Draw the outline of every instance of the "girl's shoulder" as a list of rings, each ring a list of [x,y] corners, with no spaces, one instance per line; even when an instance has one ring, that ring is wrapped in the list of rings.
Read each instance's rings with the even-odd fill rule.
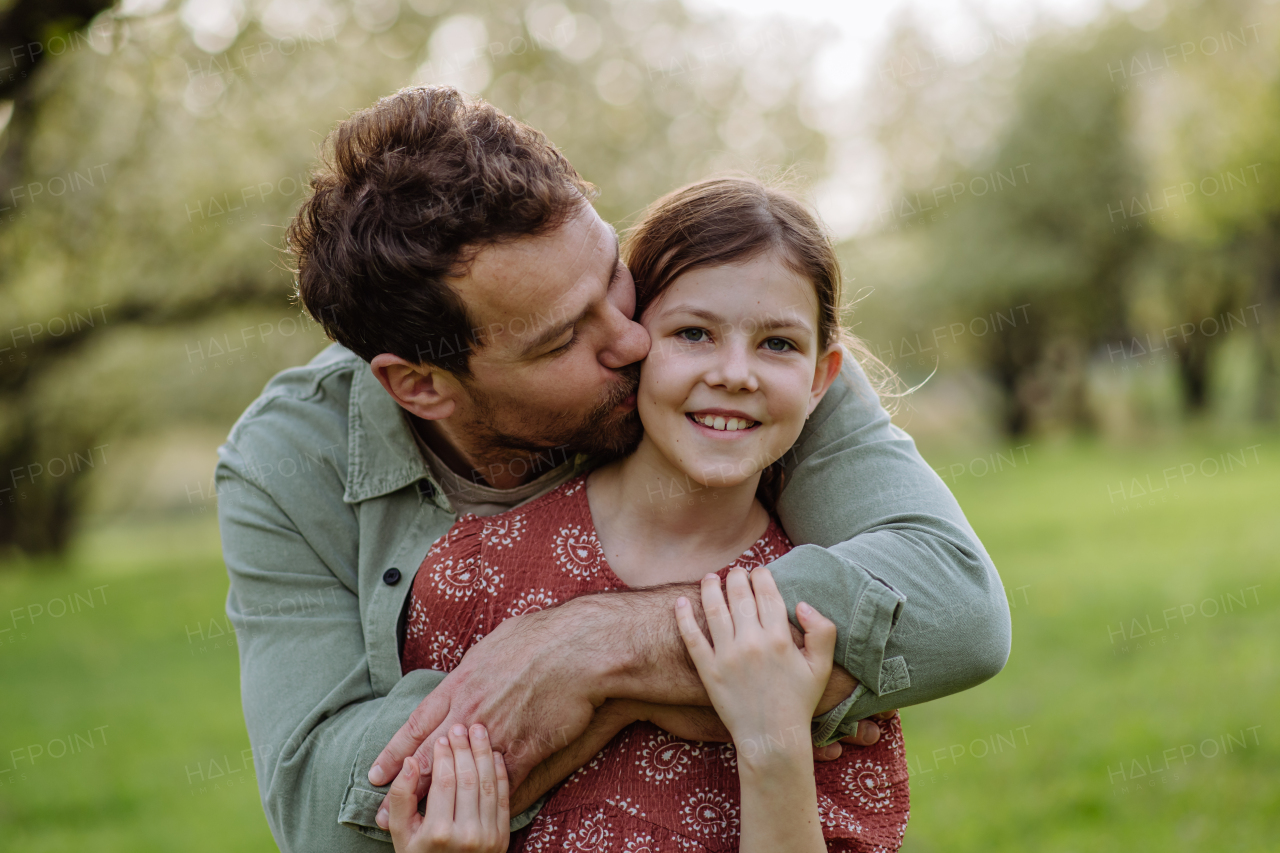
[[[471,513],[459,517],[444,536],[432,546],[427,558],[437,558],[446,553],[456,557],[491,551],[514,551],[552,535],[566,523],[590,522],[590,510],[586,495],[586,480],[588,475],[584,473],[548,492],[506,512],[490,516],[481,516]]]

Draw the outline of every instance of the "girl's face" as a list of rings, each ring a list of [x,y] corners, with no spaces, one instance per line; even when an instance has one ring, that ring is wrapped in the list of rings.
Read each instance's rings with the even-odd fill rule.
[[[640,319],[653,344],[642,366],[637,402],[646,437],[678,470],[710,488],[740,484],[778,459],[795,443],[809,414],[814,410],[839,370],[842,350],[835,343],[820,353],[817,328],[818,306],[813,284],[790,269],[771,252],[739,264],[697,268],[678,277]]]

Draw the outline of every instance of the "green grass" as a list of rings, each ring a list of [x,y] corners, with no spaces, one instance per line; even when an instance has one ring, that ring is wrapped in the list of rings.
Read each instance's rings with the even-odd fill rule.
[[[1123,451],[1090,446],[1033,444],[1015,468],[986,472],[966,454],[953,487],[1000,569],[1013,604],[1014,651],[1006,671],[980,688],[902,714],[914,777],[906,851],[1272,851],[1280,834],[1280,749],[1269,711],[1280,706],[1276,569],[1280,564],[1280,441],[1271,438],[1234,471],[1177,482],[1150,506],[1127,498],[1133,477],[1160,485],[1164,470],[1254,443],[1215,446],[1174,444]],[[163,525],[104,528],[87,533],[70,556],[59,564],[10,567],[0,575],[0,851],[245,851],[274,849],[243,754],[248,745],[240,712],[236,652],[229,636],[208,638],[221,626],[226,583],[210,513]],[[1167,632],[1126,639],[1136,621],[1162,628],[1166,608],[1175,609]],[[1175,756],[1163,773],[1128,779],[1136,761],[1160,770],[1170,748]],[[78,594],[78,611],[50,617],[51,601]],[[50,758],[70,736],[80,750]],[[32,622],[10,611],[46,610]],[[1232,605],[1211,617],[1210,598]],[[242,772],[200,780],[212,770]],[[31,744],[46,752],[28,762]],[[1182,605],[1198,608],[1183,623]]]

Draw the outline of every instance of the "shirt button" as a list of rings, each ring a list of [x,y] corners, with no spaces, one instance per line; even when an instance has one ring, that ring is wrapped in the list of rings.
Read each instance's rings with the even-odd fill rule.
[[[392,567],[386,570],[383,575],[382,578],[385,584],[392,586],[396,585],[401,578],[401,571],[397,568]]]

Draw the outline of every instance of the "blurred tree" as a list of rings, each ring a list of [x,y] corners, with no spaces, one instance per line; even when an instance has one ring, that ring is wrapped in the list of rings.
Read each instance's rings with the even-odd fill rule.
[[[993,63],[980,76],[922,46],[920,34],[901,32],[889,56],[931,55],[939,72],[918,82],[907,76],[881,89],[879,136],[898,183],[887,226],[920,257],[908,282],[897,287],[917,332],[960,323],[979,363],[994,377],[1004,396],[1002,425],[1015,436],[1049,420],[1077,427],[1086,421],[1082,374],[1090,349],[1124,333],[1124,282],[1151,229],[1136,228],[1108,213],[1142,186],[1142,163],[1131,145],[1126,92],[1107,78],[1107,61],[1134,52],[1142,34],[1123,24],[1109,24],[1085,32],[1050,32],[1037,37],[1019,57]],[[930,169],[902,162],[941,139]],[[865,240],[884,239],[884,231]]]
[[[32,119],[19,177],[0,211],[0,433],[0,545],[34,552],[62,548],[73,528],[91,450],[104,465],[109,440],[188,420],[228,426],[274,371],[308,358],[323,341],[290,307],[292,282],[278,254],[283,227],[303,195],[317,143],[341,117],[409,83],[452,83],[543,129],[602,191],[598,205],[605,218],[621,222],[663,191],[717,169],[769,170],[799,164],[812,171],[825,159],[825,139],[801,121],[796,106],[817,36],[782,26],[748,28],[721,17],[692,18],[676,0],[545,2],[398,0],[297,0],[257,5],[186,2],[174,13],[140,1],[99,19],[92,39],[43,63],[31,86]]]
[[[89,21],[112,5],[110,0],[15,0],[0,10],[0,57],[0,122],[0,186],[9,187],[19,172],[32,103],[30,92],[35,68],[53,52],[62,53],[74,37],[83,36],[83,29]]]
[[[1181,0],[1170,5],[1169,14],[1158,31],[1161,44],[1177,46],[1162,75],[1137,93],[1146,149],[1153,166],[1152,197],[1170,192],[1169,213],[1153,221],[1163,249],[1147,259],[1151,273],[1131,312],[1133,325],[1158,337],[1176,326],[1171,338],[1189,407],[1199,411],[1208,405],[1210,364],[1233,330],[1244,326],[1252,335],[1259,364],[1256,413],[1263,419],[1275,420],[1280,389],[1280,344],[1276,321],[1280,313],[1280,197],[1274,186],[1280,170],[1280,9],[1273,3]]]

